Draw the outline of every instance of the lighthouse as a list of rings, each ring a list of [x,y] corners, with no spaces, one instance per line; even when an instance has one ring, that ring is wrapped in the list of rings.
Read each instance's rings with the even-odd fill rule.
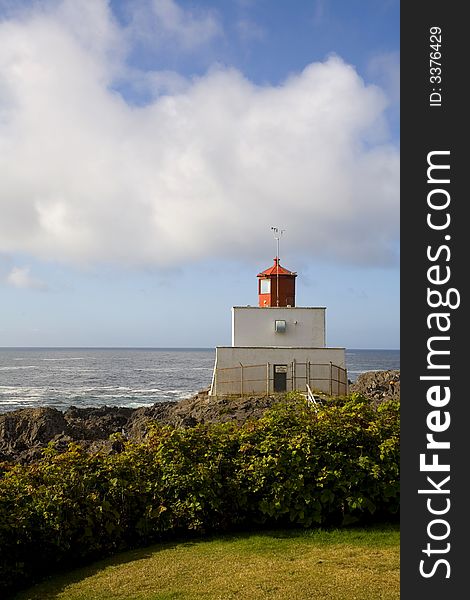
[[[273,265],[256,276],[259,278],[259,307],[287,306],[291,307],[295,306],[295,279],[297,274],[282,267],[279,262],[279,257],[275,257]]]
[[[326,307],[296,307],[296,287],[297,273],[281,266],[278,252],[272,265],[257,274],[258,306],[232,306],[232,346],[217,346],[210,395],[243,394],[282,392],[297,390],[304,392],[308,389],[332,395],[342,395],[347,393],[347,378],[344,347],[326,347]]]

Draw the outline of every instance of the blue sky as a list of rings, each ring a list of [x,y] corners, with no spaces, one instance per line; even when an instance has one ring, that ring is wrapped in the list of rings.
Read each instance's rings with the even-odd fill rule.
[[[276,249],[270,226],[286,229],[281,241],[281,264],[297,272],[297,306],[327,306],[327,345],[351,348],[399,348],[399,1],[227,0],[223,2],[199,0],[61,0],[21,2],[0,1],[0,346],[88,346],[207,347],[230,344],[230,306],[257,303],[257,273],[271,265]]]

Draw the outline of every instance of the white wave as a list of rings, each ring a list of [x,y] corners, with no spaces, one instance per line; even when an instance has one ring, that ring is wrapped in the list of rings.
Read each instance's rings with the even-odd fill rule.
[[[86,357],[63,357],[59,358],[43,358],[40,360],[47,361],[60,361],[79,360],[86,360]]]
[[[132,394],[124,393],[126,394],[118,393],[114,393],[109,394],[100,394],[100,399],[105,398],[114,398],[112,399],[121,398],[128,398],[133,395]]]
[[[126,402],[124,406],[127,408],[138,408],[152,405],[152,402],[138,402],[134,401],[136,402]]]
[[[42,401],[43,397],[41,396],[30,396],[26,397],[22,396],[18,398],[14,397],[8,398],[0,398],[0,406],[6,404],[15,404],[32,403],[36,404]]]
[[[0,370],[4,371],[13,370],[33,369],[35,369],[39,368],[38,366],[34,365],[21,365],[19,366],[4,366],[0,367]]]
[[[22,397],[37,397],[44,396],[50,392],[49,389],[34,387],[3,386],[0,386],[0,393],[5,394],[14,395]]]
[[[0,402],[0,407],[4,405],[15,405],[20,404],[27,403],[27,401],[23,402],[24,403],[18,401],[17,399],[1,399]]]
[[[93,386],[89,387],[83,386],[73,386],[68,388],[60,391],[66,393],[72,393],[76,394],[97,392],[108,391],[127,391],[131,392],[133,388],[121,386]]]
[[[62,367],[57,367],[56,369],[57,371],[61,371],[77,373],[98,373],[102,371],[101,369],[91,368],[81,368],[73,366],[66,366]]]

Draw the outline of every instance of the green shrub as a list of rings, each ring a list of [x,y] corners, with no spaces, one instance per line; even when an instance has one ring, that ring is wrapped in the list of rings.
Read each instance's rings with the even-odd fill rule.
[[[186,532],[224,531],[239,526],[291,523],[296,526],[335,525],[397,514],[399,498],[399,408],[397,402],[387,402],[375,408],[359,396],[328,402],[316,413],[296,396],[268,411],[262,419],[248,421],[242,426],[229,423],[180,429],[155,425],[147,441],[139,444],[124,443],[122,452],[113,455],[89,454],[77,445],[71,445],[67,452],[60,454],[51,447],[46,450],[42,460],[28,466],[4,466],[0,482],[0,592],[5,592],[60,567],[95,558],[123,549],[151,543],[171,534]]]

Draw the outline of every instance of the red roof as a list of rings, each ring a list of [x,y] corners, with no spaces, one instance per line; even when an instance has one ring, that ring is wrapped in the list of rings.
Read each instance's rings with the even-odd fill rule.
[[[283,275],[296,276],[297,274],[282,267],[279,263],[279,258],[276,257],[272,266],[258,274],[257,277],[264,277],[274,275]]]

